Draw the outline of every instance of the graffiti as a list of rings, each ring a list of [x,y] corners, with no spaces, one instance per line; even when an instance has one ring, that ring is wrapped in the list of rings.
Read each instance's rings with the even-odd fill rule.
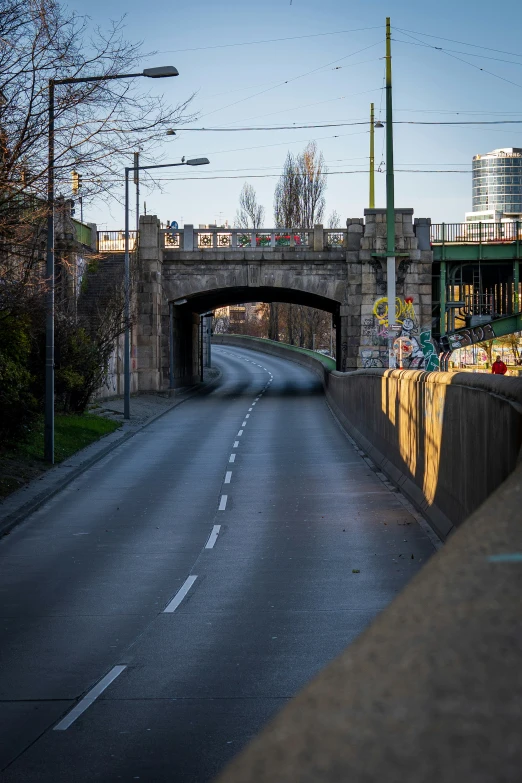
[[[440,370],[440,363],[438,354],[432,341],[430,329],[425,331],[421,332],[419,340],[425,359],[424,369],[429,372]]]
[[[363,368],[384,368],[383,360],[373,355],[375,353],[371,350],[361,350],[362,364]]]
[[[402,325],[407,318],[415,322],[416,318],[413,302],[413,297],[407,297],[403,300],[397,297],[395,301],[395,323]],[[387,297],[381,297],[374,302],[373,313],[378,321],[380,327],[387,330],[388,324],[388,301]]]
[[[485,325],[462,330],[453,334],[447,335],[441,337],[441,342],[448,351],[451,351],[480,342],[495,339],[496,336],[492,324],[483,324]]]

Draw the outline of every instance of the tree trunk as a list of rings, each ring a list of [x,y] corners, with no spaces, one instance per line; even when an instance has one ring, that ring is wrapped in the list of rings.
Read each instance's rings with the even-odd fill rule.
[[[276,341],[279,341],[279,303],[270,303],[269,328],[269,339]]]

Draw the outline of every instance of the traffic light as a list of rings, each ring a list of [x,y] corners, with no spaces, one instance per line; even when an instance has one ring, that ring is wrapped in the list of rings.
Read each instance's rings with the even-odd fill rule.
[[[77,195],[79,190],[82,186],[82,175],[74,170],[72,173],[72,191],[73,195]]]

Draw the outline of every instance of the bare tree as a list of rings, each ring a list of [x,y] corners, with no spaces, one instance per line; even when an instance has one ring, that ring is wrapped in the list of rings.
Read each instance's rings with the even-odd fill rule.
[[[298,166],[300,189],[300,219],[299,228],[312,228],[316,224],[322,223],[325,205],[324,193],[327,186],[327,172],[324,162],[323,154],[317,150],[316,142],[310,142],[298,159]]]
[[[328,228],[334,229],[341,228],[341,217],[337,211],[333,210],[330,214],[327,221]]]
[[[325,205],[325,193],[327,182],[327,171],[322,153],[318,152],[316,143],[311,141],[297,157],[288,152],[282,174],[276,186],[274,198],[274,216],[277,227],[309,229],[323,220]],[[274,303],[270,306],[269,335],[271,339],[278,340],[280,333],[284,333],[287,340],[292,344],[297,339],[299,345],[312,347],[313,335],[317,333],[319,311],[300,305],[281,305]]]
[[[20,192],[45,196],[47,173],[47,141],[48,79],[106,76],[104,81],[59,86],[55,90],[55,169],[57,190],[67,196],[71,194],[71,173],[73,169],[81,173],[84,197],[103,194],[114,196],[115,181],[121,180],[123,166],[131,161],[131,153],[139,146],[145,155],[151,156],[166,128],[182,121],[189,99],[174,107],[167,106],[162,98],[139,90],[139,80],[111,80],[110,76],[141,71],[144,54],[140,44],[126,41],[122,22],[111,22],[107,31],[89,28],[88,20],[62,8],[56,0],[2,0],[2,12],[0,16],[0,188],[3,205],[7,199],[16,199]]]
[[[245,183],[241,191],[239,198],[239,209],[237,210],[235,221],[238,228],[252,228],[256,229],[262,227],[265,214],[265,210],[263,206],[258,203],[256,191],[249,183]]]

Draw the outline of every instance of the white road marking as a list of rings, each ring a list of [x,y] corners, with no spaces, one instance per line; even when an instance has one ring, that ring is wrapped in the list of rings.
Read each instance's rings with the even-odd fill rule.
[[[112,668],[110,672],[97,683],[81,700],[53,729],[57,731],[63,731],[69,728],[76,719],[88,709],[91,705],[116,678],[126,669],[126,665],[117,665]]]
[[[226,484],[230,484],[232,473],[231,471],[227,471],[225,476],[224,483]]]
[[[244,421],[243,420],[242,427],[245,427],[247,423],[248,422]]]
[[[235,462],[235,460],[236,454],[234,453],[230,455],[229,459],[229,463],[231,463]]]
[[[233,448],[234,446],[234,448],[238,448],[239,444],[239,441],[235,441],[234,444]]]
[[[220,501],[219,507],[218,510],[223,512],[226,508],[227,501],[228,497],[227,495],[222,495]]]
[[[250,413],[247,413],[245,417],[245,419],[248,419],[250,417]]]
[[[249,412],[253,410],[253,409],[251,406],[248,410]]]
[[[242,428],[240,431],[239,429],[237,436],[238,434],[238,437],[242,436],[243,432]]]
[[[221,526],[222,525],[214,525],[211,533],[207,542],[205,546],[206,549],[212,549],[216,542]]]
[[[175,611],[184,599],[197,578],[197,575],[190,575],[185,581],[174,597],[169,603],[165,609],[163,613],[171,613]]]

